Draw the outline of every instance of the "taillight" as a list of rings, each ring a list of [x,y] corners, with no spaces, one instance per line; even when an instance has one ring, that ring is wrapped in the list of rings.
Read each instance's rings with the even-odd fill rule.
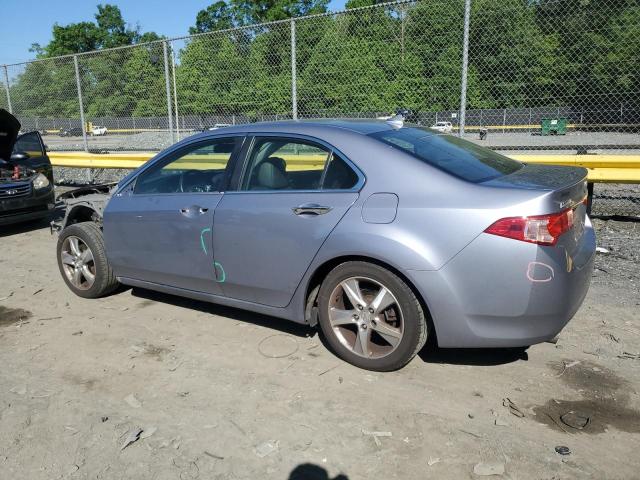
[[[485,230],[486,233],[542,245],[555,245],[559,237],[572,228],[574,219],[574,209],[568,209],[558,213],[544,215],[523,217],[509,217],[498,220]]]

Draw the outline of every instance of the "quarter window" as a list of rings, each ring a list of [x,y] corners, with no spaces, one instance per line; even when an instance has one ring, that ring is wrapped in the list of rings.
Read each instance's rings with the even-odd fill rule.
[[[134,194],[195,193],[219,192],[223,187],[227,165],[240,143],[241,137],[233,137],[212,140],[204,143],[199,143],[179,152],[176,157],[146,171],[139,176],[135,184]]]
[[[242,186],[242,190],[260,191],[281,190],[297,190],[350,189],[357,183],[358,177],[351,167],[334,152],[323,146],[302,140],[281,138],[256,138],[250,153],[246,172]]]

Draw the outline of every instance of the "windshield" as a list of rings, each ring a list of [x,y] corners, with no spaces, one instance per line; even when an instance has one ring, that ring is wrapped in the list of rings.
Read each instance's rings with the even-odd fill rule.
[[[471,142],[449,135],[438,135],[427,129],[418,127],[408,127],[395,130],[377,132],[369,135],[422,161],[464,180],[475,183],[485,182],[514,172],[523,167],[521,163],[483,147],[478,146]]]

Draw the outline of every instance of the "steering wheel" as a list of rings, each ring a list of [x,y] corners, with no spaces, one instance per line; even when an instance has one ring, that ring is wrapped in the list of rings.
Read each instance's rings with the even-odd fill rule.
[[[220,174],[216,171],[210,172],[189,170],[184,172],[180,176],[179,191],[183,193],[198,193],[215,191],[216,185],[218,183],[216,177]],[[193,185],[189,185],[188,180],[186,183],[186,191],[185,188],[185,176],[193,176],[200,177],[200,181]]]

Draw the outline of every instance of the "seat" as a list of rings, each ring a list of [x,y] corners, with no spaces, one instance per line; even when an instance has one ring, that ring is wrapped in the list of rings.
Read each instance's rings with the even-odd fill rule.
[[[287,188],[289,185],[288,179],[286,173],[286,162],[281,157],[270,157],[262,161],[258,166],[254,182],[252,179],[251,186],[251,190],[277,190]]]

